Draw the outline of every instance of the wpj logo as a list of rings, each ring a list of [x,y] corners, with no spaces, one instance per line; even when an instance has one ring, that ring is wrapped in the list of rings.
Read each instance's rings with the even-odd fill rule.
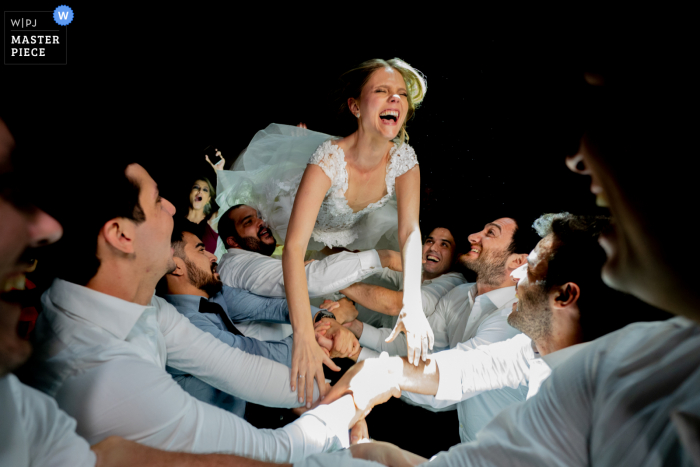
[[[62,5],[51,11],[4,11],[4,64],[9,65],[67,65],[67,25],[73,21],[74,13],[68,6]]]

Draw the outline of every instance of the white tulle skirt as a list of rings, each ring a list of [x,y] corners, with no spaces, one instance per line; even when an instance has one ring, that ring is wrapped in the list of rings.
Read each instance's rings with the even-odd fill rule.
[[[272,124],[256,134],[247,148],[236,160],[231,170],[218,171],[216,200],[220,207],[216,221],[232,206],[242,203],[256,208],[272,231],[279,245],[284,243],[296,192],[303,173],[311,156],[324,141],[339,138],[289,125]],[[360,234],[354,240],[342,246],[351,250],[364,250],[379,248],[398,250],[398,215],[395,196],[387,204],[361,217],[352,231]],[[314,239],[312,234],[307,250],[320,251],[327,245]]]

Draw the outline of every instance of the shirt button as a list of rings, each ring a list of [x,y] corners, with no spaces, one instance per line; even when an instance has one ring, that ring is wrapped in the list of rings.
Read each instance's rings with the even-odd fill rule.
[[[370,267],[370,269],[375,269],[375,267]]]
[[[154,334],[154,331],[150,330],[147,333],[147,335],[151,337],[154,336],[155,332]]]
[[[460,428],[463,428],[463,424],[461,423],[459,424]]]

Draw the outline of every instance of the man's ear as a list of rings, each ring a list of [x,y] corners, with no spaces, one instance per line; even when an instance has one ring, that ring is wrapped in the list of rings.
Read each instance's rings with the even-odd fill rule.
[[[239,244],[235,242],[234,237],[232,236],[230,236],[226,238],[224,242],[227,247],[230,248],[236,248],[240,249],[241,248]]]
[[[169,274],[177,277],[181,277],[186,275],[186,266],[183,260],[177,256],[173,256],[173,259],[176,266],[175,270]]]
[[[578,285],[572,282],[569,282],[555,288],[554,293],[554,300],[556,305],[560,308],[564,308],[576,304],[580,297],[580,289]]]
[[[100,231],[106,243],[112,247],[125,254],[132,254],[135,252],[134,243],[135,226],[133,222],[125,218],[114,218],[107,222]]]
[[[509,256],[506,263],[506,267],[510,270],[514,270],[518,268],[524,264],[526,264],[528,255],[526,254],[516,254],[514,253]]]

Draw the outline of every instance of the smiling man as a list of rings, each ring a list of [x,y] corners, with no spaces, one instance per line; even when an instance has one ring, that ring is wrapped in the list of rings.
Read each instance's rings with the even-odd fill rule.
[[[425,239],[422,252],[423,264],[423,270],[421,288],[421,294],[423,310],[427,318],[433,314],[440,298],[457,286],[467,282],[461,273],[452,270],[458,253],[458,246],[450,229],[443,227],[435,227]],[[395,327],[397,317],[403,306],[403,276],[401,272],[386,267],[382,272],[368,278],[372,283],[359,282],[339,291],[344,295],[351,299],[366,309],[358,308],[359,314],[358,321],[374,323],[381,322],[381,327]],[[396,290],[381,286],[375,283],[391,284]]]
[[[515,300],[515,282],[511,277],[511,273],[526,262],[527,254],[538,241],[537,234],[523,221],[519,222],[512,218],[500,218],[487,224],[483,230],[469,235],[470,251],[459,258],[461,262],[477,273],[477,282],[457,286],[439,299],[434,313],[427,318],[435,335],[435,351],[462,346],[475,347],[479,345],[505,340],[514,336],[518,331],[508,325],[506,319]],[[400,335],[392,342],[385,341],[392,331],[389,327],[379,329],[355,320],[349,327],[360,340],[363,350],[362,358],[372,355],[363,348],[400,356],[406,355],[405,335]]]

